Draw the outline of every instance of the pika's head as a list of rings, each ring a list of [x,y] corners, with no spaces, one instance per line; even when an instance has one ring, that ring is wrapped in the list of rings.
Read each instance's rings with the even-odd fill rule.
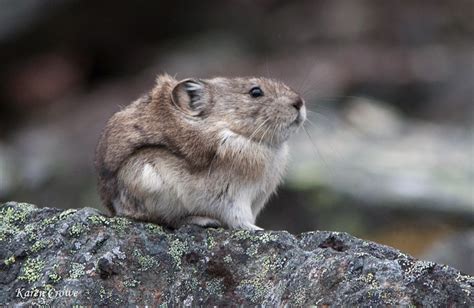
[[[304,100],[288,86],[281,82],[272,79],[248,77],[250,78],[185,79],[177,83],[172,90],[172,101],[175,107],[186,116],[189,122],[208,130],[229,134],[236,134],[256,142],[271,145],[278,145],[287,140],[290,135],[300,127],[306,118],[306,112]]]

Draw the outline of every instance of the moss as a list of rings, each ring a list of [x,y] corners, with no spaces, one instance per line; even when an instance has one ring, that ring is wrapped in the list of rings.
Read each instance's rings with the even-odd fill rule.
[[[180,241],[179,239],[176,239],[170,243],[169,253],[171,256],[175,265],[179,268],[181,265],[181,260],[182,256],[187,249],[187,243],[185,242]]]
[[[150,269],[155,266],[157,266],[158,262],[152,257],[147,255],[145,255],[140,251],[137,249],[136,248],[133,252],[133,255],[137,260],[140,266],[140,271],[146,271]]]
[[[84,272],[85,266],[82,264],[74,262],[72,265],[71,269],[69,272],[69,278],[73,279],[77,279],[85,275],[85,270]]]
[[[7,266],[9,266],[16,262],[16,260],[15,256],[12,255],[12,256],[4,260],[4,264]]]
[[[22,268],[22,274],[23,275],[19,276],[19,279],[26,281],[30,283],[37,281],[41,276],[45,264],[44,261],[43,261],[38,258],[35,259],[27,259],[25,263]]]

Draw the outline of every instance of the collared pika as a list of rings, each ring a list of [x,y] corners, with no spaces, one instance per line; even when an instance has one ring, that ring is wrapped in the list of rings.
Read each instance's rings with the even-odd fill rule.
[[[97,146],[96,159],[101,200],[113,214],[175,227],[189,223],[205,226],[221,226],[234,229],[258,230],[255,221],[258,214],[281,180],[286,164],[288,152],[287,140],[302,124],[307,116],[303,100],[300,96],[283,83],[268,78],[225,78],[176,80],[168,75],[160,75],[152,91],[113,115],[109,120]]]

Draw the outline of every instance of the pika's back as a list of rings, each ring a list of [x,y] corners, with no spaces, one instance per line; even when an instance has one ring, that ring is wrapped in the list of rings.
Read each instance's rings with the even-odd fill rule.
[[[105,205],[115,214],[120,204],[119,200],[121,193],[118,176],[120,170],[137,152],[155,148],[157,153],[167,153],[179,160],[179,167],[190,173],[203,176],[216,168],[228,168],[229,176],[237,174],[243,178],[257,178],[262,171],[269,153],[278,151],[292,133],[299,127],[306,117],[304,103],[300,96],[283,83],[271,79],[251,77],[241,78],[186,79],[179,81],[168,75],[158,76],[155,87],[147,94],[113,115],[109,120],[100,138],[96,153],[96,167],[98,174],[100,195]]]

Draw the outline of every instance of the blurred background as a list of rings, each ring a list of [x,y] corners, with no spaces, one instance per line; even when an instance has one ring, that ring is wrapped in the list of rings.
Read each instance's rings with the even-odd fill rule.
[[[167,72],[180,78],[199,77],[257,75],[280,79],[304,95],[310,111],[306,127],[291,142],[291,162],[285,182],[257,221],[263,228],[298,233],[311,230],[345,231],[362,238],[393,246],[418,257],[451,265],[474,275],[474,0],[442,1],[353,1],[349,0],[305,1],[264,0],[258,1],[132,1],[106,0],[102,1],[2,0],[0,5],[0,201],[15,200],[51,207],[70,208],[87,206],[102,209],[98,198],[93,163],[95,145],[108,117],[150,89],[157,74]]]

